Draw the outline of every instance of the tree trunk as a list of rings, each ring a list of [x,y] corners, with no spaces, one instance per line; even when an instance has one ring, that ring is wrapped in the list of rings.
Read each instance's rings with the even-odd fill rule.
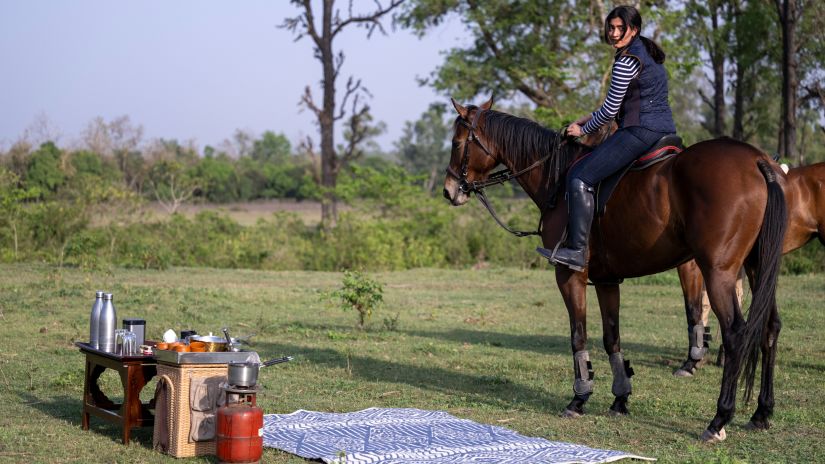
[[[432,196],[435,185],[437,180],[438,170],[438,166],[433,166],[430,172],[425,188],[426,191],[429,196]]]
[[[735,139],[745,141],[744,126],[744,107],[745,71],[744,66],[741,62],[737,61],[736,66],[736,77],[735,90],[734,111],[733,130],[732,137]]]
[[[15,262],[17,261],[18,257],[18,234],[17,225],[16,221],[12,223],[13,236],[14,242],[14,258]]]
[[[725,55],[722,42],[718,37],[719,25],[719,5],[715,4],[711,7],[712,13],[712,25],[714,48],[711,52],[711,59],[713,70],[713,81],[714,91],[713,100],[714,112],[713,135],[719,137],[725,134],[725,116],[726,112],[725,91],[725,75],[724,71],[725,59]]]
[[[324,0],[323,11],[323,27],[320,48],[323,71],[323,108],[319,118],[321,137],[321,161],[322,167],[321,186],[323,190],[322,199],[322,224],[324,228],[333,227],[337,221],[334,189],[336,185],[336,168],[337,156],[334,143],[335,85],[335,74],[331,24],[333,19],[333,0]]]
[[[796,53],[796,42],[795,37],[796,25],[798,18],[797,13],[796,0],[776,0],[782,32],[783,50],[782,55],[782,119],[781,123],[782,129],[782,141],[780,142],[781,154],[788,159],[797,158],[797,165],[802,165],[804,160],[802,154],[797,154],[796,145],[796,110],[797,106],[796,97],[799,84],[797,76],[798,60]]]

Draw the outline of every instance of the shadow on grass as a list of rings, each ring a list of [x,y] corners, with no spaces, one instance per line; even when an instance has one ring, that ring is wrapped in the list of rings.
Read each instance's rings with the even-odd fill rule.
[[[825,365],[821,364],[815,364],[811,363],[792,360],[787,363],[787,366],[795,369],[806,370],[817,371],[821,373],[825,373]]]
[[[122,428],[118,425],[104,420],[94,415],[90,415],[90,427],[88,431],[82,431],[82,417],[83,403],[81,397],[60,396],[45,398],[41,398],[26,392],[16,392],[22,404],[33,408],[47,415],[59,420],[65,421],[77,428],[79,432],[94,432],[107,437],[118,443],[122,443]],[[139,427],[131,429],[130,438],[130,444],[139,443],[143,448],[152,449],[153,427]]]
[[[555,396],[547,391],[528,387],[497,376],[473,375],[439,367],[427,367],[404,363],[393,362],[351,354],[348,359],[353,376],[366,381],[403,383],[420,389],[452,395],[458,394],[472,397],[472,401],[502,408],[528,408],[547,413],[556,413],[563,410],[569,399]],[[306,360],[316,365],[340,368],[348,364],[347,355],[331,349],[300,347],[275,343],[261,342],[257,346],[271,353],[287,353]]]
[[[437,339],[457,343],[467,343],[478,345],[491,346],[547,354],[572,355],[570,336],[564,335],[517,334],[480,330],[457,328],[443,331],[399,330],[397,333],[415,337]],[[633,342],[622,342],[622,349],[627,353],[633,353],[662,358],[673,359],[674,364],[683,360],[683,350]],[[287,330],[300,330],[325,331],[334,330],[344,332],[349,332],[353,330],[352,326],[306,323],[298,323],[288,325]],[[604,352],[601,332],[595,335],[589,334],[589,350]],[[668,367],[660,361],[640,361],[639,364],[644,364],[650,367]]]
[[[461,343],[467,343],[536,352],[542,354],[572,355],[571,342],[569,337],[556,335],[514,334],[486,331],[459,329],[453,329],[446,331],[427,331],[413,330],[400,332],[412,336],[438,339]],[[622,349],[637,364],[660,368],[668,366],[659,361],[651,360],[651,358],[671,358],[675,361],[681,359],[682,353],[677,350],[648,344],[622,342]],[[601,334],[595,337],[589,336],[590,351],[604,351]],[[645,355],[641,360],[635,361],[634,354]]]

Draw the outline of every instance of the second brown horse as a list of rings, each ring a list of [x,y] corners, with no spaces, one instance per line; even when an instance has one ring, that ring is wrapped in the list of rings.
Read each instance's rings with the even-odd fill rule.
[[[791,169],[788,173],[784,190],[788,213],[788,225],[783,244],[783,255],[800,248],[816,238],[825,246],[825,162]],[[678,271],[683,291],[688,325],[689,345],[687,359],[673,374],[677,376],[690,376],[704,363],[707,350],[706,331],[707,309],[703,303],[704,281],[700,270],[695,261],[690,261],[679,266]]]

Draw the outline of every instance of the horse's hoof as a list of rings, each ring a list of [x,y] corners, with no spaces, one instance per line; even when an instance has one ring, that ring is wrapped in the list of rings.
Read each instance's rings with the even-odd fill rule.
[[[611,408],[611,409],[608,410],[608,415],[614,417],[620,417],[629,416],[629,411],[621,411],[615,410]]]
[[[723,427],[719,432],[715,433],[711,432],[710,430],[706,429],[701,436],[702,441],[709,444],[721,442],[726,439],[726,433]]]
[[[770,427],[770,423],[767,421],[757,421],[751,420],[745,425],[745,429],[748,430],[763,431],[767,431]]]
[[[560,415],[560,417],[566,418],[570,418],[572,419],[581,417],[584,414],[570,409],[565,409]]]
[[[676,377],[693,377],[693,373],[690,371],[680,368],[673,372],[673,376]]]

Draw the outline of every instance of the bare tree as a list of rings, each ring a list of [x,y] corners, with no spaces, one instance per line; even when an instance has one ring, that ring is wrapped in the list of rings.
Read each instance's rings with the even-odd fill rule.
[[[162,159],[153,166],[150,176],[150,183],[153,194],[160,205],[170,214],[174,214],[182,204],[190,200],[195,192],[199,188],[195,181],[188,175],[183,164],[176,160],[172,159]]]
[[[97,117],[90,121],[82,135],[84,145],[87,149],[100,155],[114,160],[123,175],[126,186],[131,189],[140,191],[143,180],[143,168],[139,153],[137,149],[143,136],[143,125],[134,125],[128,116],[124,115],[116,118],[107,123],[102,117]]]
[[[336,100],[336,84],[346,55],[341,51],[335,52],[333,42],[336,36],[349,26],[366,28],[368,38],[377,30],[386,35],[381,19],[404,1],[390,0],[385,3],[379,0],[375,0],[372,11],[358,14],[353,11],[353,1],[349,0],[346,14],[342,16],[340,9],[334,8],[335,0],[323,0],[320,22],[316,19],[316,13],[311,0],[291,0],[292,4],[299,8],[301,12],[298,16],[286,18],[281,26],[293,32],[297,41],[308,35],[314,45],[314,54],[322,66],[322,99],[320,104],[314,99],[310,86],[306,87],[301,103],[315,114],[320,131],[320,154],[322,198],[322,224],[326,227],[334,225],[337,217],[337,206],[334,191],[340,169],[360,153],[358,146],[369,132],[369,106],[358,99],[365,92],[360,79],[348,78],[342,100]],[[349,125],[350,133],[343,147],[337,148],[334,139],[335,123],[348,115],[350,119]],[[352,107],[348,110],[347,104],[352,98]],[[314,150],[308,150],[307,154],[315,154]],[[303,147],[311,148],[311,144]]]
[[[225,139],[219,144],[218,149],[219,151],[224,153],[231,158],[238,159],[250,155],[252,151],[256,137],[251,131],[239,129],[236,129],[231,139]]]
[[[37,114],[33,120],[26,128],[22,136],[22,141],[26,142],[35,149],[42,144],[50,141],[57,144],[62,136],[62,132],[48,117],[44,112]]]
[[[97,117],[90,121],[82,134],[84,144],[86,148],[102,156],[114,158],[118,151],[130,151],[136,149],[140,143],[143,135],[143,127],[140,125],[133,125],[130,120],[129,116],[124,115],[116,118],[107,123],[102,117]]]

